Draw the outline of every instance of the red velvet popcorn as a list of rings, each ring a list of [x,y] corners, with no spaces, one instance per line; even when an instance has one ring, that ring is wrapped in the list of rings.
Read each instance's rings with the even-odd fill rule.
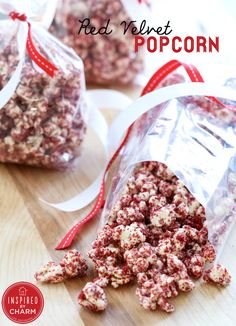
[[[168,239],[161,239],[158,243],[157,248],[156,246],[156,251],[159,256],[165,256],[173,251],[173,243],[172,239],[166,238]]]
[[[140,207],[141,209],[135,209],[137,204],[137,208],[139,208],[139,206],[137,203],[136,206],[133,202],[133,206],[135,207],[126,207],[118,212],[117,215],[116,221],[118,224],[127,225],[131,224],[133,222],[142,222],[144,221],[144,217],[140,210],[142,210],[142,206]],[[145,205],[144,209],[146,207]]]
[[[188,274],[187,269],[184,263],[176,256],[172,254],[168,254],[167,257],[167,273],[172,276],[174,277],[177,287],[180,291],[184,292],[188,292],[194,289],[195,286],[193,282],[190,278]]]
[[[84,94],[85,90],[84,82],[83,69],[79,58],[72,57],[52,39],[50,39],[51,45],[47,44],[49,54],[53,49],[55,56],[55,64],[58,68],[53,78],[48,75],[35,65],[27,55],[21,74],[19,83],[12,97],[4,107],[0,110],[0,161],[30,165],[51,168],[64,168],[70,166],[70,163],[80,154],[80,148],[85,132],[85,121],[83,112],[85,107]],[[2,51],[0,57],[0,64],[1,68],[0,79],[0,89],[4,87],[14,71],[19,59],[18,56],[17,43],[14,38]],[[40,53],[47,58],[44,49],[36,43],[36,46]],[[47,38],[43,41],[49,42]]]
[[[67,278],[80,277],[86,275],[88,267],[86,262],[78,251],[74,249],[75,250],[69,250],[62,260],[61,260],[60,264]]]
[[[167,205],[160,208],[154,209],[151,212],[150,218],[151,224],[156,226],[158,227],[169,226],[175,219],[176,214],[174,211],[174,207],[171,205]]]
[[[196,286],[191,278],[198,279],[204,275],[206,282],[226,284],[230,278],[225,270],[221,266],[203,273],[207,263],[214,261],[216,254],[213,246],[208,239],[208,230],[206,226],[205,210],[199,203],[165,165],[155,162],[143,162],[136,167],[124,188],[123,192],[110,211],[107,219],[107,223],[99,233],[93,244],[93,249],[88,253],[93,262],[95,270],[98,276],[98,285],[106,287],[109,283],[116,288],[131,282],[137,278],[138,286],[136,293],[140,303],[145,309],[152,310],[159,308],[167,312],[172,312],[175,307],[168,301],[182,292],[191,292]]]
[[[202,253],[204,258],[206,262],[212,263],[215,259],[216,258],[216,254],[215,250],[213,246],[209,241],[202,249]]]
[[[107,300],[106,295],[103,289],[103,288],[96,284],[91,282],[88,282],[82,290],[78,298],[78,301],[80,305],[94,312],[104,311],[107,305]]]
[[[39,271],[35,273],[35,278],[37,281],[49,283],[57,283],[62,282],[67,279],[77,277],[81,277],[86,275],[88,267],[86,262],[81,255],[76,249],[68,251],[58,265],[54,262],[50,262],[43,266]]]
[[[125,251],[124,255],[124,259],[126,260],[128,266],[132,271],[135,275],[136,274],[147,271],[150,268],[155,268],[161,270],[162,270],[163,266],[163,264],[161,260],[157,257],[156,252],[154,247],[147,243],[145,243],[138,248],[134,248],[130,250]]]
[[[120,0],[65,0],[60,2],[56,15],[50,30],[54,35],[60,39],[67,45],[73,48],[82,59],[84,63],[85,67],[86,78],[88,82],[103,84],[117,83],[122,84],[129,84],[133,82],[136,76],[143,68],[142,52],[134,53],[134,35],[129,31],[123,36],[123,28],[119,25],[123,21],[129,21],[133,20],[129,16]],[[87,35],[83,29],[78,35],[79,29],[81,25],[78,21],[86,18],[90,18],[89,27],[101,28],[107,24],[108,18],[110,21],[110,26],[113,30],[113,33],[106,35]]]
[[[145,231],[146,229],[144,224],[135,222],[127,226],[120,225],[114,228],[113,239],[119,241],[122,249],[130,249],[135,246],[140,244],[141,243],[145,242],[146,238]]]
[[[109,245],[111,242],[112,244],[113,236],[113,230],[109,225],[105,225],[102,231],[100,232],[99,233],[96,239],[92,244],[93,248],[99,247],[103,247]]]
[[[88,255],[92,261],[96,264],[97,264],[101,261],[104,262],[114,265],[122,256],[122,254],[120,248],[115,247],[111,245],[110,246],[104,247],[97,247],[93,249],[88,252]],[[108,259],[109,257],[109,261]]]
[[[124,285],[131,282],[134,278],[134,277],[130,269],[126,264],[121,267],[111,264],[106,261],[107,262],[99,262],[95,264],[95,268],[99,278],[106,278],[111,285],[115,288],[120,287],[118,286]]]
[[[142,305],[144,309],[151,310],[155,310],[159,305],[159,308],[167,312],[174,312],[174,306],[168,302],[168,298],[174,297],[178,294],[174,280],[174,278],[164,274],[159,274],[159,272],[155,270],[149,270],[151,271],[146,273],[147,279],[146,281],[142,274],[138,274],[138,282],[139,286],[136,291],[136,293],[139,299],[140,304]]]
[[[34,278],[35,276],[36,281],[48,283],[59,283],[64,281],[65,280],[65,276],[62,267],[54,262],[48,262],[47,264],[42,267],[39,271],[35,273]]]
[[[202,277],[204,269],[205,263],[205,259],[199,254],[195,254],[190,258],[186,260],[185,259],[185,263],[187,267],[189,275],[193,276],[194,278],[198,278]]]
[[[214,265],[209,269],[204,272],[204,274],[203,279],[207,282],[213,284],[224,287],[230,284],[231,280],[231,276],[225,267],[219,264],[215,265]]]
[[[98,277],[94,279],[93,282],[95,284],[103,288],[107,287],[109,283],[109,280],[107,278],[103,277]]]
[[[154,195],[148,198],[150,199],[148,201],[149,207],[162,207],[166,205],[167,204],[167,200],[166,197],[165,197],[161,195]]]

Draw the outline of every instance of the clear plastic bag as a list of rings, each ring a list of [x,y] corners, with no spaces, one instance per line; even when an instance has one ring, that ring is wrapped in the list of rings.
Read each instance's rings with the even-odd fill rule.
[[[2,90],[7,86],[9,79],[11,82],[22,61],[21,71],[17,86],[9,100],[0,110],[0,161],[52,168],[67,168],[79,154],[86,127],[87,111],[84,98],[85,94],[85,88],[83,64],[81,60],[73,51],[62,44],[49,33],[40,26],[50,24],[50,18],[44,19],[43,10],[47,1],[35,2],[31,5],[21,0],[21,14],[24,7],[27,19],[30,19],[32,40],[39,53],[57,68],[54,77],[50,76],[33,61],[25,50],[27,33],[27,21],[11,20],[8,15],[13,10],[17,10],[19,6],[14,0],[0,3],[0,11],[7,16],[2,17],[0,39],[1,52],[0,59],[1,73],[0,86]],[[35,10],[38,9],[38,18]]]
[[[135,114],[131,111],[136,107],[136,117],[140,112],[141,103],[151,109],[144,114],[133,124],[119,159],[116,169],[112,171],[113,178],[102,216],[98,234],[88,255],[92,260],[99,279],[104,279],[115,288],[137,279],[136,294],[143,309],[154,310],[158,308],[168,312],[174,311],[174,306],[168,300],[182,292],[190,292],[195,286],[193,280],[203,278],[206,282],[224,287],[230,283],[231,275],[223,265],[211,263],[217,262],[226,239],[234,224],[236,213],[236,131],[235,118],[236,112],[222,105],[221,101],[213,97],[191,96],[182,96],[195,86],[195,91],[191,90],[191,94],[208,94],[205,85],[188,85],[177,85],[162,89],[136,101],[126,112],[127,126],[134,120]],[[167,92],[172,100],[155,106],[151,106],[152,102],[161,103],[160,97],[166,98]],[[111,127],[114,131],[122,123],[121,116],[119,121]],[[173,79],[165,82],[171,85]],[[210,92],[217,93],[218,89]],[[126,130],[122,125],[121,130]]]
[[[236,175],[236,126],[235,122],[236,114],[229,110],[218,107],[209,100],[202,97],[186,97],[161,105],[147,113],[135,123],[128,141],[122,154],[122,158],[109,196],[107,200],[107,206],[103,218],[103,226],[109,219],[109,215],[116,203],[124,193],[128,181],[141,162],[159,162],[165,164],[184,185],[206,210],[206,217],[208,224],[209,238],[216,247],[221,241],[218,231],[227,221],[231,221],[235,213],[236,187],[235,181]]]
[[[123,30],[120,24],[123,21],[131,21],[130,16],[121,0],[64,0],[59,3],[56,15],[50,30],[51,32],[69,46],[73,48],[82,59],[85,66],[85,70],[86,80],[91,83],[106,84],[114,83],[123,84],[128,84],[133,82],[138,74],[143,68],[143,56],[142,51],[134,53],[134,36],[129,31],[123,36]],[[80,25],[78,20],[90,19],[89,27],[101,28],[107,24],[110,19],[109,31],[111,28],[115,31],[109,35],[86,35],[83,30],[79,35],[78,32]]]

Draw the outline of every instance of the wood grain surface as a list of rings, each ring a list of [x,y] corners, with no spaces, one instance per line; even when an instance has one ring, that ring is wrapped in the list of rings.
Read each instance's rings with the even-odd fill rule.
[[[53,202],[57,202],[68,199],[83,189],[91,183],[101,170],[104,158],[101,146],[93,133],[89,131],[83,146],[83,157],[78,160],[77,168],[65,172],[49,171],[41,169],[12,165],[0,165],[0,246],[1,250],[0,259],[0,298],[8,286],[15,282],[24,281],[35,283],[33,276],[35,271],[46,262],[53,259],[60,259],[65,253],[53,250],[67,230],[86,214],[90,210],[91,206],[79,212],[73,213],[64,213],[51,208],[41,202],[40,198]],[[90,267],[89,276],[81,279],[67,281],[63,284],[51,285],[37,285],[42,291],[45,301],[45,307],[41,316],[30,325],[46,325],[65,326],[82,325],[93,326],[147,325],[174,326],[236,326],[236,261],[235,256],[236,232],[232,232],[228,240],[220,261],[227,266],[234,277],[232,284],[228,288],[222,290],[212,286],[199,283],[191,294],[181,295],[173,300],[177,309],[172,315],[159,311],[152,312],[144,311],[139,305],[135,293],[135,285],[129,285],[116,290],[111,288],[106,289],[109,302],[108,309],[104,313],[94,314],[80,308],[77,303],[77,296],[83,285],[93,276],[93,271]],[[99,221],[99,216],[86,225],[77,237],[73,245],[85,255],[91,245],[92,240],[96,237],[97,225]],[[0,308],[0,325],[16,325],[7,319]],[[114,113],[106,111],[106,115],[109,121]],[[132,96],[137,96],[137,90],[132,92]]]

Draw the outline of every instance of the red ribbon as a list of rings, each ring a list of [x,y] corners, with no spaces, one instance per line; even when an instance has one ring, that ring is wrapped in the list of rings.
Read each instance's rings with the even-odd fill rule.
[[[10,18],[14,20],[18,19],[19,20],[23,22],[27,22],[28,26],[28,32],[26,44],[26,48],[29,56],[40,68],[46,72],[49,76],[54,77],[55,72],[59,69],[56,67],[40,54],[34,45],[32,40],[31,29],[31,25],[27,20],[27,18],[25,14],[20,14],[17,12],[12,11],[9,15]]]
[[[62,250],[67,248],[71,245],[73,240],[78,232],[82,227],[86,223],[95,216],[97,215],[100,210],[103,206],[105,201],[104,197],[105,195],[105,179],[108,172],[111,166],[116,159],[122,149],[126,143],[128,139],[132,129],[133,125],[131,125],[128,130],[122,142],[110,160],[106,168],[105,172],[103,176],[102,182],[99,194],[94,206],[91,212],[73,227],[70,230],[65,236],[60,243],[56,248],[56,250]],[[155,90],[158,86],[167,76],[180,67],[184,67],[192,82],[204,82],[204,81],[200,73],[194,65],[188,65],[177,60],[171,60],[155,72],[146,85],[141,94],[141,96],[146,94]],[[221,102],[216,98],[212,97],[206,97],[225,108],[231,109],[236,113],[236,108],[230,105],[226,105]]]

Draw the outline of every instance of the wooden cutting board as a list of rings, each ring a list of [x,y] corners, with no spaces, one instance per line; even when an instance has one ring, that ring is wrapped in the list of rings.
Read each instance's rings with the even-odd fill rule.
[[[65,253],[53,250],[67,230],[86,214],[91,207],[75,213],[64,213],[51,208],[41,202],[40,198],[52,202],[58,202],[68,199],[79,192],[91,183],[101,170],[103,163],[103,151],[92,132],[89,132],[84,143],[83,157],[79,160],[77,168],[71,171],[59,172],[13,165],[0,165],[0,264],[0,294],[1,298],[6,288],[14,282],[25,281],[35,283],[33,275],[36,270],[49,260],[60,259]],[[61,326],[85,325],[90,326],[106,325],[119,326],[143,325],[178,326],[236,326],[236,261],[235,256],[236,232],[232,232],[227,243],[220,261],[227,266],[234,277],[232,284],[224,290],[212,286],[199,283],[191,294],[181,295],[173,300],[177,309],[172,315],[160,311],[150,312],[143,310],[139,305],[135,293],[135,285],[129,285],[118,289],[108,288],[106,292],[109,300],[109,305],[106,311],[97,315],[80,308],[77,303],[77,295],[85,283],[92,278],[93,272],[91,267],[87,278],[67,281],[63,284],[51,285],[37,285],[42,291],[45,301],[45,307],[41,316],[30,325]],[[85,255],[95,237],[99,220],[99,216],[87,224],[77,237],[74,246]],[[8,320],[0,308],[0,325],[16,325]],[[114,113],[106,112],[109,121]],[[132,92],[133,97],[137,95],[137,90]]]

